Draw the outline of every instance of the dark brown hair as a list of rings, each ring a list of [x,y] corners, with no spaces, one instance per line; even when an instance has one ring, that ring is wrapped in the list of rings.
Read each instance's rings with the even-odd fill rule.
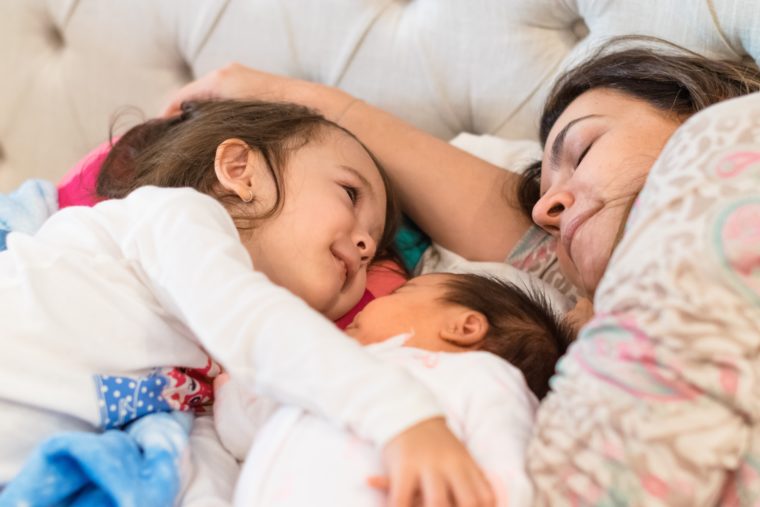
[[[732,61],[713,60],[671,43],[656,38],[640,36],[626,36],[612,39],[588,59],[560,76],[554,85],[544,106],[539,125],[539,139],[543,147],[553,125],[570,103],[587,91],[599,88],[614,90],[642,100],[663,112],[683,120],[712,104],[760,90],[760,70],[754,62],[745,63]],[[529,216],[540,195],[539,184],[541,169],[541,161],[536,161],[524,170],[518,189],[518,201],[522,210]],[[621,50],[621,45],[638,43],[639,47],[628,47]],[[646,43],[649,47],[642,47],[641,43]]]
[[[400,217],[399,207],[386,173],[375,157],[352,133],[313,110],[296,104],[258,101],[214,100],[186,102],[182,104],[180,115],[164,119],[153,119],[132,128],[113,144],[98,176],[97,191],[99,196],[107,198],[121,198],[140,186],[151,185],[162,187],[189,187],[216,198],[230,213],[239,229],[254,228],[257,222],[274,216],[280,211],[284,197],[283,175],[290,155],[310,142],[317,140],[331,129],[343,132],[359,142],[371,157],[378,169],[386,191],[386,219],[384,232],[377,248],[378,255],[388,254]],[[238,138],[263,157],[276,185],[276,201],[268,211],[252,217],[236,194],[226,191],[218,184],[214,169],[216,149],[225,139]]]
[[[446,291],[442,301],[480,312],[486,317],[489,325],[487,332],[478,349],[490,352],[504,359],[522,371],[528,386],[538,399],[542,399],[549,390],[549,379],[553,375],[556,364],[574,338],[573,330],[558,317],[542,292],[532,288],[521,289],[517,285],[487,276],[471,274],[458,274],[449,276],[443,283]]]

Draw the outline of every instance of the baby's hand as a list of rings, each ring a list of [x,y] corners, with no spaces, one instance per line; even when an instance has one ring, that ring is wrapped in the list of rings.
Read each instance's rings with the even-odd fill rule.
[[[223,372],[218,375],[214,378],[213,384],[213,388],[215,392],[220,391],[225,384],[230,381],[229,374]]]
[[[246,420],[245,407],[251,397],[246,395],[237,383],[231,382],[228,374],[222,373],[216,377],[213,384],[215,393],[215,397],[213,414],[214,424],[222,445],[238,460],[244,459],[254,436],[244,431],[249,427],[244,423]]]
[[[371,479],[369,484],[382,488],[389,485],[390,493],[389,498],[391,507],[410,507],[417,496],[421,498],[420,506],[466,506],[491,507],[495,505],[495,499],[490,486],[477,464],[473,460],[464,446],[448,429],[443,418],[434,418],[421,422],[400,434],[388,443],[383,450],[383,458],[389,473],[389,482],[380,478]]]
[[[594,310],[592,302],[586,298],[580,298],[575,307],[564,316],[564,322],[571,326],[574,334],[577,335],[582,327],[594,317]]]

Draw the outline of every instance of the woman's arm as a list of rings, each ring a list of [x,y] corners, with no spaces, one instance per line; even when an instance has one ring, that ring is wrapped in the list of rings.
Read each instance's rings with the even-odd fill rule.
[[[391,115],[336,88],[315,83],[269,74],[234,63],[207,75],[181,89],[173,98],[164,114],[177,113],[182,100],[218,97],[245,98],[292,101],[314,108],[351,131],[361,139],[383,164],[397,189],[404,211],[438,243],[468,259],[486,261],[503,261],[531,223],[514,204],[518,178],[515,174],[488,163],[422,131]]]

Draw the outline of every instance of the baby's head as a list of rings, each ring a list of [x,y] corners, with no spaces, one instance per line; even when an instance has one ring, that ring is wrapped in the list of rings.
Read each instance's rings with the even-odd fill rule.
[[[377,252],[389,248],[397,224],[398,210],[386,175],[371,153],[351,133],[312,110],[294,104],[253,101],[206,101],[184,103],[181,116],[152,120],[131,129],[115,144],[104,165],[98,180],[98,194],[110,198],[121,198],[140,186],[190,187],[216,198],[231,215],[256,269],[302,298],[310,305],[331,319],[339,318],[359,301],[365,289],[367,266]]]
[[[512,284],[493,278],[471,274],[442,274],[425,275],[414,278],[389,295],[374,300],[363,309],[346,329],[348,334],[363,344],[375,343],[403,333],[413,333],[405,345],[436,351],[459,352],[478,350],[491,352],[506,360],[522,371],[529,387],[540,400],[548,390],[548,381],[554,371],[555,364],[573,339],[573,331],[559,319],[543,296],[537,291],[527,292]]]

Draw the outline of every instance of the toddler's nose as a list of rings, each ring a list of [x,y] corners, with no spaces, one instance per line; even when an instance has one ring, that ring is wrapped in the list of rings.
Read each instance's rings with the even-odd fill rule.
[[[362,263],[368,263],[375,255],[377,246],[375,240],[368,234],[362,233],[355,236],[354,242],[359,252]]]

